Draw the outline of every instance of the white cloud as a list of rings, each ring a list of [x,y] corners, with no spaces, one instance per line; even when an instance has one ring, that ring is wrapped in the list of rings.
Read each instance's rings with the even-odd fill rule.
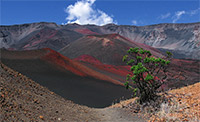
[[[189,12],[186,13],[190,15],[192,15],[190,16],[200,13],[200,8],[198,8]]]
[[[135,25],[137,25],[137,21],[136,20],[132,20],[132,24]]]
[[[158,18],[165,19],[167,18],[170,17],[171,13],[167,13],[162,15]]]
[[[66,17],[67,23],[88,24],[90,24],[103,25],[111,23],[114,23],[113,18],[105,13],[106,12],[100,11],[102,10],[95,9],[92,7],[94,3],[97,0],[80,0],[82,1],[78,1],[73,5],[69,5],[65,10],[65,12],[69,15]]]
[[[179,20],[182,16],[182,15],[186,15],[189,16],[187,15],[192,16],[200,13],[200,8],[197,8],[197,9],[189,11],[183,11],[185,10],[181,11],[178,11],[174,13],[176,14],[172,17],[173,21],[172,22],[174,23]]]
[[[175,15],[173,17],[173,21],[172,22],[174,23],[180,19],[182,15],[186,14],[186,12],[184,11],[179,11],[175,12]]]

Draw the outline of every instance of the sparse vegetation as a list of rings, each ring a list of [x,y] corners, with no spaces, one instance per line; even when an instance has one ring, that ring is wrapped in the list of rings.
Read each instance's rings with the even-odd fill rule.
[[[167,55],[164,60],[164,58],[157,58],[153,56],[152,55],[150,51],[141,48],[135,47],[137,48],[131,48],[128,50],[128,54],[130,55],[126,55],[123,57],[123,61],[128,63],[126,64],[131,66],[131,73],[127,75],[126,82],[123,84],[125,85],[127,89],[131,89],[134,93],[134,95],[139,95],[139,100],[141,104],[147,102],[151,101],[151,100],[155,101],[158,97],[157,93],[159,88],[164,84],[167,78],[167,68],[170,63],[170,58],[172,55],[172,53],[168,52],[167,51]]]
[[[112,106],[111,107],[115,108],[119,107],[120,108],[125,108],[130,109],[133,113],[143,117],[149,122],[199,122],[200,120],[200,94],[199,95],[200,89],[200,83],[196,83],[196,84],[191,85],[177,89],[170,90],[159,94],[162,96],[160,100],[156,100],[156,102],[152,101],[147,103],[139,104],[138,105],[137,98],[137,97],[128,100],[122,101],[119,103]],[[161,106],[156,106],[156,104]],[[164,98],[166,99],[162,99],[162,97]]]
[[[200,94],[199,96],[200,88],[200,83],[196,83],[196,84],[185,87],[178,89],[170,90],[166,96],[166,97],[171,100],[165,103],[162,103],[160,110],[155,114],[156,117],[162,119],[160,120],[169,121],[173,121],[177,122],[181,121],[198,122],[200,121],[200,105],[199,107],[200,101]]]

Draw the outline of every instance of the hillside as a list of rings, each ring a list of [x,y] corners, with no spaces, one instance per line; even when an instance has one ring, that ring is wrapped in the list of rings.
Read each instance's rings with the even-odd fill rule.
[[[76,105],[71,101],[65,99],[50,91],[46,88],[40,85],[29,78],[25,76],[18,72],[14,71],[6,66],[4,64],[0,63],[0,68],[1,72],[0,73],[1,77],[0,82],[1,85],[0,90],[1,90],[0,95],[0,121],[60,121],[87,121],[98,120],[100,119],[96,117],[96,112],[92,109],[87,108],[89,107]]]
[[[151,51],[154,56],[159,57],[163,57],[164,55],[158,50],[147,45],[135,42],[133,42],[130,40],[121,36],[118,34],[110,34],[106,35],[91,35],[85,36],[71,43],[60,50],[58,51],[62,54],[70,58],[76,58],[82,55],[88,55],[92,56],[96,58],[100,61],[105,64],[121,65],[125,65],[124,61],[123,63],[122,60],[123,56],[127,54],[127,50],[131,47],[138,47],[146,49]]]
[[[46,86],[60,95],[64,97],[68,97],[72,100],[85,105],[95,106],[100,104],[101,102],[102,106],[108,106],[115,99],[119,100],[123,96],[127,97],[132,94],[124,88],[123,83],[125,82],[126,76],[130,71],[130,67],[125,64],[120,65],[122,61],[116,59],[120,59],[120,57],[107,57],[105,61],[117,60],[117,61],[111,64],[107,62],[102,63],[102,61],[93,56],[87,55],[82,55],[72,60],[62,55],[55,51],[46,48],[46,49],[35,50],[29,51],[11,51],[3,50],[1,51],[2,57],[2,62],[14,69],[24,74],[43,85]],[[179,88],[184,86],[193,84],[199,82],[200,74],[199,70],[200,64],[199,60],[190,60],[172,59],[171,63],[168,69],[168,80],[165,85],[161,86],[163,90],[167,90],[173,88]],[[96,96],[95,93],[99,94],[108,99],[100,102],[99,97]],[[91,97],[92,95],[94,102],[90,103],[87,98]],[[96,50],[96,54],[107,53],[100,50]],[[78,95],[76,96],[71,95],[70,92],[73,92]],[[88,49],[88,53],[92,54],[94,52],[89,50]],[[85,95],[84,100],[79,94]],[[109,55],[113,55],[114,52],[110,51]],[[156,52],[154,52],[159,55],[163,55]],[[108,96],[104,96],[105,92]],[[83,85],[85,87],[80,87]],[[126,54],[125,49],[124,52]],[[99,42],[102,43],[102,41]],[[120,62],[120,64],[117,63]]]
[[[199,59],[200,54],[200,50],[199,46],[200,42],[200,23],[173,24],[166,23],[154,25],[144,26],[138,26],[120,25],[110,24],[102,26],[90,25],[83,25],[73,24],[63,25],[59,25],[52,23],[40,22],[42,23],[35,23],[18,25],[8,26],[0,26],[0,40],[1,44],[0,48],[5,48],[15,50],[27,50],[34,49],[49,48],[53,49],[57,51],[72,42],[86,35],[95,35],[114,34],[118,34],[124,37],[128,38],[134,42],[142,43],[153,47],[158,49],[162,51],[170,50],[175,54],[173,58],[180,58]]]
[[[106,72],[101,72],[90,67],[85,66],[77,61],[74,61],[57,53],[57,52],[50,49],[39,49],[41,50],[23,51],[13,51],[1,50],[1,57],[2,55],[1,61],[13,69],[27,76],[35,81],[40,84],[48,88],[52,91],[63,97],[73,101],[74,102],[79,104],[86,105],[92,107],[105,107],[111,105],[114,100],[118,100],[122,97],[129,98],[131,97],[131,93],[125,89],[120,80],[111,76],[118,74],[106,74]]]

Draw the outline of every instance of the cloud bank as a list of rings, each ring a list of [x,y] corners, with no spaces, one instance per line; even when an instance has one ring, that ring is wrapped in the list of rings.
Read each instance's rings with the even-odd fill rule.
[[[94,3],[96,0],[80,0],[82,1],[78,1],[73,5],[69,5],[65,10],[65,12],[69,15],[66,17],[67,23],[73,23],[82,24],[80,25],[88,24],[103,25],[111,23],[114,23],[114,21],[112,17],[108,15],[104,12],[98,9],[94,9],[93,7]]]

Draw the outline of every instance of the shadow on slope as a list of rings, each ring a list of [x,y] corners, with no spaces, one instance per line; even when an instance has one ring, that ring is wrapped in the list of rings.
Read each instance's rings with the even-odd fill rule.
[[[126,90],[123,86],[112,81],[116,81],[108,78],[110,77],[103,75],[101,76],[109,79],[103,80],[97,77],[100,77],[98,73],[94,75],[88,75],[86,71],[82,71],[83,69],[79,70],[87,75],[82,76],[76,73],[71,70],[64,68],[53,62],[51,63],[44,59],[45,56],[52,53],[50,49],[40,49],[42,50],[26,51],[9,51],[3,50],[1,51],[2,57],[2,62],[11,68],[18,71],[34,80],[40,84],[48,88],[52,91],[65,98],[71,100],[77,104],[86,105],[90,107],[96,107],[98,108],[110,106],[115,99],[119,100],[121,97],[130,98],[131,94],[130,92]],[[64,59],[66,64],[71,64],[73,60],[68,60]],[[77,71],[79,67],[85,67],[80,64],[77,65],[81,65],[76,69]],[[57,57],[58,59],[63,57]],[[93,77],[96,76],[97,78]],[[71,65],[67,66],[68,67]]]

